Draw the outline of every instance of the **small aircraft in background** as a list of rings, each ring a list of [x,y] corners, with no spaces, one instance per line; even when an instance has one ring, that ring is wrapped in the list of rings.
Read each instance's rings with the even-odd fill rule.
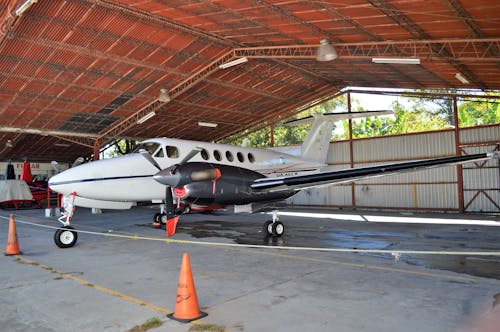
[[[300,157],[268,149],[260,149],[178,139],[156,138],[143,141],[133,153],[115,158],[95,161],[71,168],[51,178],[49,182],[50,189],[72,198],[72,205],[95,208],[116,209],[128,209],[140,201],[149,201],[162,204],[162,212],[155,215],[154,221],[165,223],[168,237],[174,235],[179,217],[173,198],[190,204],[235,206],[235,212],[254,212],[261,209],[263,205],[289,198],[304,189],[354,181],[361,179],[448,165],[470,162],[499,156],[495,152],[433,159],[335,171],[325,171],[331,133],[335,122],[340,120],[389,114],[393,111],[369,111],[322,114],[289,122],[289,126],[312,122],[311,128],[301,147]],[[77,242],[77,234],[69,224],[74,208],[70,207],[59,220],[64,228],[57,231],[54,238],[59,248],[71,247]],[[281,237],[285,229],[275,210],[272,220],[264,222],[264,232],[270,236]]]

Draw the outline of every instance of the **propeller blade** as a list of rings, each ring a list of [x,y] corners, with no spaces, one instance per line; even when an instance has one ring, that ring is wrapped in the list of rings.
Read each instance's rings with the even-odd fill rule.
[[[53,168],[56,172],[56,173],[60,173],[61,172],[61,168],[57,161],[51,161],[51,163],[50,163]]]
[[[186,163],[195,156],[203,150],[202,148],[198,147],[197,147],[192,150],[183,158],[179,164],[180,165],[182,165]]]
[[[72,168],[77,166],[83,163],[84,162],[84,158],[82,157],[78,157],[73,163],[71,167],[72,167]]]
[[[159,170],[161,171],[162,170],[160,166],[158,164],[153,158],[146,150],[142,149],[140,149],[139,152],[146,160]]]

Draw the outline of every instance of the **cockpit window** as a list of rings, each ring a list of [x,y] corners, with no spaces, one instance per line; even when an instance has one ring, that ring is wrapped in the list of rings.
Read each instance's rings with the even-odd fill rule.
[[[156,153],[154,157],[161,158],[165,157],[164,156],[164,152],[162,148],[160,148],[157,153]]]
[[[145,150],[151,155],[158,149],[159,145],[158,143],[152,142],[143,142],[136,148],[134,152],[137,153],[141,150]]]

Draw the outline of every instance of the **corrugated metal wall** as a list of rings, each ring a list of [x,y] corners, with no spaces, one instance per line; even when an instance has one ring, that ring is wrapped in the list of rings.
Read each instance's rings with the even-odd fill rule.
[[[462,167],[452,166],[402,174],[367,180],[358,181],[353,184],[340,185],[317,189],[306,190],[288,200],[293,205],[370,208],[385,209],[408,209],[445,211],[494,212],[500,211],[500,168],[496,159],[484,163],[468,164]],[[456,133],[454,129],[441,131],[366,139],[353,140],[353,159],[354,168],[386,163],[456,155],[457,144],[463,154],[469,154],[499,150],[500,138],[500,124],[494,125],[460,129],[458,133],[459,141],[456,140]],[[350,168],[351,159],[348,141],[330,143],[328,162],[331,169]],[[457,173],[461,170],[462,176]]]

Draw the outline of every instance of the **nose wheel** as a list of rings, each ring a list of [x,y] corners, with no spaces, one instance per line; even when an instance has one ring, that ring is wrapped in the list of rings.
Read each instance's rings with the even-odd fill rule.
[[[78,239],[78,235],[76,231],[73,231],[74,228],[70,226],[65,226],[61,228],[63,229],[59,229],[55,232],[54,237],[54,241],[56,245],[60,248],[68,248],[73,247],[76,243]]]

